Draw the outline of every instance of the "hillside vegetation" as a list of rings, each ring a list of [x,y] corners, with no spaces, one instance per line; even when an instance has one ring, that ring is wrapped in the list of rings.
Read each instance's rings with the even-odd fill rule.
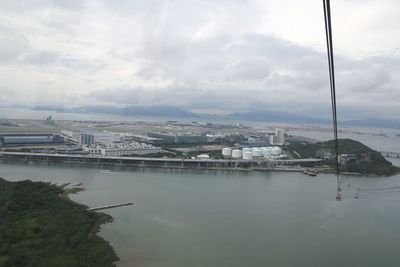
[[[118,259],[110,244],[96,235],[100,224],[110,221],[111,217],[104,214],[87,211],[85,207],[71,201],[63,196],[65,189],[47,183],[30,181],[10,182],[0,178],[0,266],[8,267],[15,266],[68,267],[89,266],[98,267],[114,266],[114,262]]]
[[[339,155],[344,154],[353,154],[357,158],[348,162],[344,165],[340,167],[342,171],[352,172],[364,174],[381,175],[391,175],[399,171],[398,167],[393,166],[391,162],[387,161],[380,153],[357,141],[350,139],[339,139]],[[294,150],[304,158],[322,158],[328,154],[334,154],[334,141],[330,139],[330,141],[314,143],[294,142],[290,142],[289,148]],[[324,163],[334,166],[334,160],[328,160]]]

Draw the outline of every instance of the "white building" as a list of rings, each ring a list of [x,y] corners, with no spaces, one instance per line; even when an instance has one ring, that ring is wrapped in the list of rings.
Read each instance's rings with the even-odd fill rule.
[[[88,146],[92,146],[96,144],[110,144],[114,142],[119,142],[121,139],[120,133],[106,132],[89,132],[87,133],[79,133],[78,136],[78,144],[82,146],[84,145]]]
[[[109,132],[95,132],[97,133],[93,133],[94,137],[94,141],[95,143],[108,144],[115,142],[119,142],[121,138],[120,134],[119,133]]]
[[[285,142],[284,131],[283,129],[276,128],[275,131],[275,135],[271,135],[270,138],[270,144],[273,145],[277,145],[281,146],[284,145]]]
[[[275,134],[277,138],[277,145],[283,145],[285,141],[284,132],[284,130],[282,129],[276,128],[275,130]]]
[[[201,154],[196,157],[201,160],[204,159],[210,159],[210,156],[207,154]]]
[[[115,143],[106,145],[104,144],[98,144],[91,146],[83,146],[83,150],[88,152],[90,156],[91,155],[104,156],[117,156],[115,157],[130,155],[141,155],[152,154],[161,152],[161,147],[155,147],[151,145],[143,143],[135,142],[131,142],[129,143]]]

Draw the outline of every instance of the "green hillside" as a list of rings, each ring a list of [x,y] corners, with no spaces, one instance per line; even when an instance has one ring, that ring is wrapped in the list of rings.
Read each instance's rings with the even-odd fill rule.
[[[341,166],[341,171],[352,172],[364,174],[383,175],[391,175],[399,171],[399,168],[392,165],[392,163],[385,159],[380,153],[357,141],[350,139],[339,139],[339,155],[344,154],[353,154],[356,158]],[[330,139],[330,141],[314,143],[292,142],[287,146],[291,149],[294,150],[304,158],[323,158],[330,154],[334,155],[334,141]],[[324,161],[327,164],[333,166],[335,165],[334,159]]]

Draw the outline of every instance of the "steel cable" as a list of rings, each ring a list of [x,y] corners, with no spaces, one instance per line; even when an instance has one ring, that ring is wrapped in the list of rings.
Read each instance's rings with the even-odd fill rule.
[[[330,4],[330,0],[323,0],[324,13],[325,27],[327,47],[328,60],[330,88],[331,94],[331,100],[333,123],[334,138],[335,156],[335,163],[337,179],[337,195],[336,199],[340,201],[342,197],[341,194],[340,180],[339,157],[339,149],[337,125],[336,97],[335,80],[334,68],[333,47],[332,31],[331,18]]]

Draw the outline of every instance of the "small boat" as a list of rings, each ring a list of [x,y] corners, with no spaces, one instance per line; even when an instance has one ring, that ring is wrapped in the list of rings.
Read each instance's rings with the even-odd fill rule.
[[[359,199],[359,191],[360,191],[358,187],[357,192],[355,196],[355,199]]]
[[[303,174],[305,174],[311,176],[316,176],[317,174],[318,173],[314,170],[309,169],[305,169],[303,172]]]

